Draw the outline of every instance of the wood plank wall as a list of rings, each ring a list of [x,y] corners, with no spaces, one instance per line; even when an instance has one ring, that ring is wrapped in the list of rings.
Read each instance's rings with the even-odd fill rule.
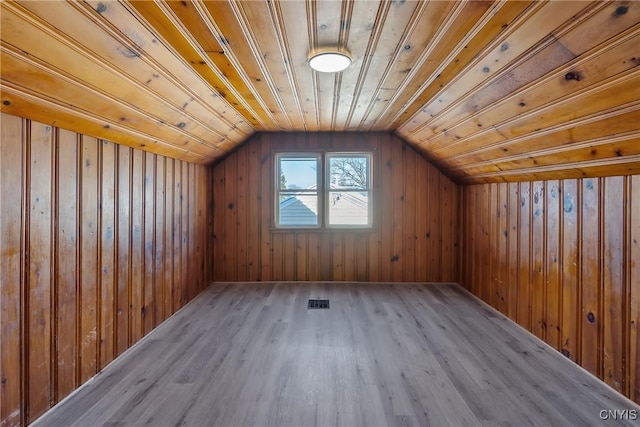
[[[478,185],[463,187],[461,209],[462,250],[461,282],[472,292],[634,401],[640,402],[640,175],[622,177],[593,178]]]
[[[87,380],[201,291],[209,281],[207,220],[209,212],[207,168],[145,152],[1,113],[0,166],[0,208],[1,296],[0,329],[2,426],[26,425]]]
[[[399,138],[389,133],[265,133],[255,135],[239,149],[213,167],[214,221],[214,281],[262,281],[279,280],[304,281],[328,280],[339,281],[457,281],[458,259],[457,253],[459,188]],[[273,203],[273,150],[315,150],[320,149],[373,150],[374,221],[375,231],[311,231],[274,231],[272,221]]]

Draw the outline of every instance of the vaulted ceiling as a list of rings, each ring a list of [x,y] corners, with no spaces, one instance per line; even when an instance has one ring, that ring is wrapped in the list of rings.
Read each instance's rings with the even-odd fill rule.
[[[640,173],[640,2],[630,1],[315,1],[87,1],[83,2],[5,1],[1,2],[1,111],[203,165],[216,160],[258,131],[394,131],[460,183]],[[309,54],[326,46],[337,46],[350,52],[354,63],[340,74],[317,73],[308,67]]]

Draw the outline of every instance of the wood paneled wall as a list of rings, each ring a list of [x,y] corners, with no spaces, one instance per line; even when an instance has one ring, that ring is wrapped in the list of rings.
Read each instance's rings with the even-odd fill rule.
[[[396,136],[386,133],[264,133],[258,134],[213,168],[214,219],[214,281],[322,280],[349,281],[457,281],[457,256],[459,188]],[[314,150],[321,149],[352,150],[369,150],[373,151],[374,231],[274,231],[272,222],[273,202],[273,157],[276,150]]]
[[[0,148],[0,236],[1,326],[0,333],[2,426],[29,423],[91,377],[202,290],[209,281],[207,218],[209,214],[207,169],[13,116],[2,114]]]
[[[475,294],[631,399],[640,403],[640,175],[631,176],[479,185],[464,187],[462,199],[462,250],[461,283]]]

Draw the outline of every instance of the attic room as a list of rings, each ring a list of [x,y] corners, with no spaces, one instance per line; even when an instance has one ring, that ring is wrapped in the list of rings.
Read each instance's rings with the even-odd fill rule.
[[[5,426],[189,425],[638,425],[640,412],[640,3],[632,1],[319,1],[312,0],[4,1],[0,2],[0,255],[0,425]],[[337,60],[338,69],[324,70],[326,58]]]

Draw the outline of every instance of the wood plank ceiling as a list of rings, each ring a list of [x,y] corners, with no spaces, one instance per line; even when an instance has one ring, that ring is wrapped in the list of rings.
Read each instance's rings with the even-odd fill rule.
[[[89,1],[81,2],[1,2],[1,111],[204,165],[218,159],[257,131],[394,131],[460,183],[593,176],[640,173],[640,2],[628,1],[306,1]],[[350,52],[354,63],[337,75],[314,72],[308,66],[309,53],[332,44]]]

